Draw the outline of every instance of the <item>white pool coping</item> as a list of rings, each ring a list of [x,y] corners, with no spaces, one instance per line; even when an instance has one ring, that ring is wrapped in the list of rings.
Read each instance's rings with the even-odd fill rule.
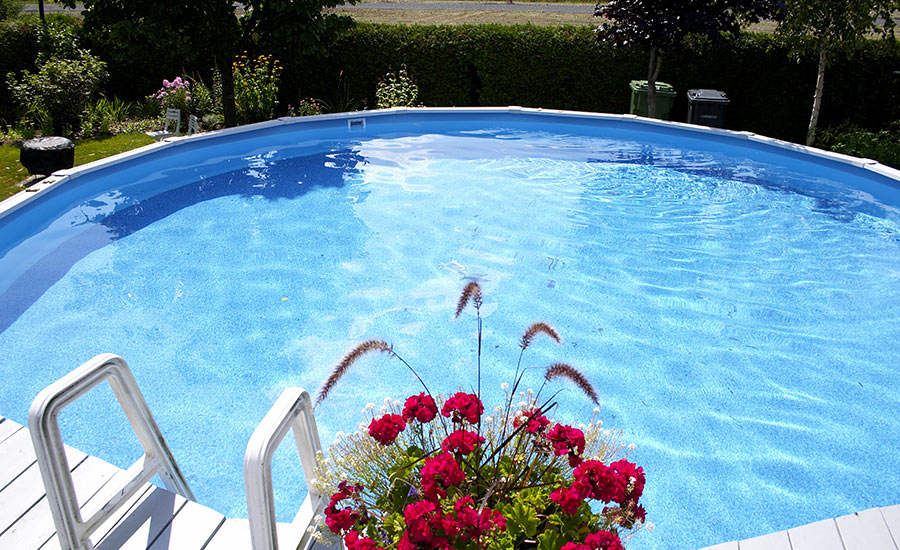
[[[867,170],[896,181],[900,184],[900,171],[870,159],[860,158],[776,139],[746,131],[737,131],[643,117],[629,114],[612,114],[510,106],[506,107],[397,107],[388,109],[296,117],[284,117],[268,121],[192,135],[166,138],[159,142],[111,156],[69,169],[58,171],[18,193],[0,202],[0,219],[47,194],[54,189],[84,175],[161,151],[186,144],[237,134],[255,132],[267,128],[292,124],[305,124],[326,120],[349,120],[354,120],[411,113],[456,114],[523,113],[532,115],[574,119],[627,122],[649,127],[673,128],[698,134],[713,135],[762,144],[775,148],[808,155]]]

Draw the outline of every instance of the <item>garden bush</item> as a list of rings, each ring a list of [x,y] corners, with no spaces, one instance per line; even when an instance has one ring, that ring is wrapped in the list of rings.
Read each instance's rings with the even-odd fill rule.
[[[886,128],[876,132],[866,130],[852,123],[846,123],[820,131],[816,140],[816,146],[836,152],[859,157],[872,159],[892,167],[900,169],[900,121],[896,121]]]

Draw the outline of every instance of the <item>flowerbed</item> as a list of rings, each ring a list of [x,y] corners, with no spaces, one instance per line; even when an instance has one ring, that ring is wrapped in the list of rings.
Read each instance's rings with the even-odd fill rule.
[[[547,367],[539,390],[518,391],[527,370],[521,368],[523,354],[540,335],[561,343],[558,333],[544,322],[531,325],[521,337],[519,361],[510,385],[504,383],[505,400],[486,415],[480,395],[481,333],[481,290],[477,283],[466,285],[456,311],[457,316],[471,303],[475,308],[478,327],[478,388],[472,392],[458,391],[447,397],[432,393],[416,371],[385,342],[373,339],[362,343],[344,357],[324,385],[316,404],[320,403],[350,367],[366,354],[380,351],[401,362],[422,384],[424,391],[401,401],[386,399],[379,412],[372,403],[365,409],[366,419],[352,435],[339,434],[327,457],[320,455],[315,490],[330,497],[323,519],[314,530],[319,538],[340,537],[348,550],[399,549],[505,549],[536,548],[548,550],[618,550],[643,525],[647,514],[639,502],[646,482],[643,470],[623,457],[634,446],[626,447],[619,431],[604,430],[596,408],[588,424],[575,427],[556,422],[547,415],[558,406],[557,391],[546,397],[556,380],[573,382],[591,400],[598,403],[595,390],[578,370],[561,362]]]

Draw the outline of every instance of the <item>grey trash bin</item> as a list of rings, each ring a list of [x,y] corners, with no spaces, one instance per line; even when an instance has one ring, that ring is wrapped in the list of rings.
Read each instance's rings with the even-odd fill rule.
[[[694,124],[703,125],[720,128],[725,128],[726,112],[730,101],[725,93],[721,91],[708,89],[691,89],[687,91],[688,101],[688,111],[687,122]]]

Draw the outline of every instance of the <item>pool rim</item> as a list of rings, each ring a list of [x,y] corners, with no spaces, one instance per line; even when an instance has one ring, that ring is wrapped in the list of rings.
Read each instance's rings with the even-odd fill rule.
[[[268,121],[190,135],[167,137],[157,142],[68,169],[60,170],[0,202],[0,219],[43,197],[51,191],[81,176],[172,148],[244,133],[250,133],[274,127],[297,124],[306,124],[323,121],[347,120],[348,130],[352,132],[351,121],[377,117],[410,114],[450,114],[473,115],[496,114],[524,114],[569,119],[582,119],[635,124],[651,131],[655,128],[673,129],[695,134],[721,137],[731,141],[742,141],[837,163],[868,171],[895,181],[900,187],[900,170],[885,165],[872,159],[856,157],[769,137],[748,131],[723,129],[672,121],[643,117],[631,114],[615,114],[512,106],[502,107],[397,107],[386,109],[294,117],[282,117]]]

